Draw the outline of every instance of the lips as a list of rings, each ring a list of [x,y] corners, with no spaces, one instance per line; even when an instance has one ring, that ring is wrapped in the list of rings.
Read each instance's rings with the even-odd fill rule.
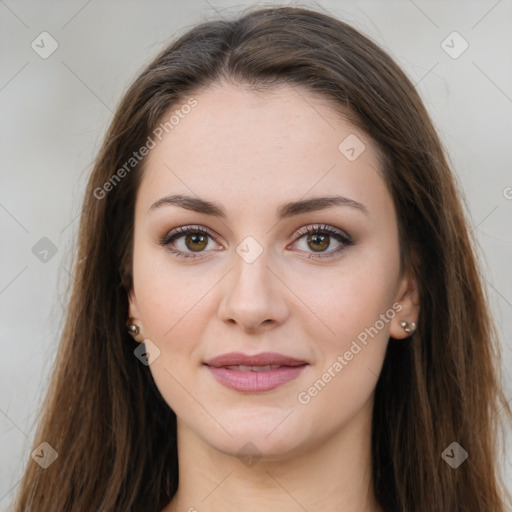
[[[277,365],[253,365],[249,366],[241,365],[236,365],[226,366],[223,368],[231,369],[229,370],[248,371],[265,371],[274,370],[278,368],[280,368],[284,365],[279,365],[275,364]]]
[[[229,389],[242,392],[260,392],[269,391],[297,378],[308,365],[306,361],[301,360],[273,352],[268,352],[250,356],[240,353],[232,353],[221,355],[209,360],[204,364],[218,382]]]
[[[247,355],[237,352],[233,352],[218,356],[205,362],[206,365],[219,368],[222,367],[261,367],[272,366],[276,367],[283,366],[288,366],[293,367],[307,364],[306,361],[297,359],[289,356],[273,352],[268,352],[252,355]],[[253,371],[258,371],[257,369]]]

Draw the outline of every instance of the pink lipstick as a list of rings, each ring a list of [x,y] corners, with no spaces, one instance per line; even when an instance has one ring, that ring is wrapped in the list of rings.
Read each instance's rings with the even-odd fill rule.
[[[273,352],[268,352],[252,355],[247,355],[237,352],[233,352],[218,356],[204,363],[217,381],[226,387],[237,391],[250,392],[258,392],[269,391],[297,378],[308,365],[306,361]]]

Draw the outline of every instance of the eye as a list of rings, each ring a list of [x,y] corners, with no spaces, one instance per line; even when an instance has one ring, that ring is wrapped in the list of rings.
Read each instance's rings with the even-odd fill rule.
[[[296,233],[296,240],[292,245],[292,247],[296,246],[304,238],[306,249],[301,249],[308,253],[308,247],[314,251],[307,258],[327,258],[339,253],[347,247],[355,244],[345,232],[327,225],[318,225],[316,226],[307,226]],[[200,258],[204,257],[203,253],[207,250],[210,244],[210,239],[214,240],[215,236],[203,227],[199,226],[182,226],[170,232],[159,240],[159,244],[163,246],[171,253],[180,258]],[[327,251],[332,245],[332,238],[338,246],[335,250]]]
[[[296,232],[297,240],[294,244],[295,245],[304,238],[305,252],[310,248],[314,251],[308,258],[326,258],[331,257],[339,253],[348,247],[355,244],[348,234],[342,231],[327,225],[320,226],[308,226]],[[335,250],[326,251],[332,244],[332,238],[338,246]]]
[[[167,250],[178,257],[187,258],[200,258],[204,256],[202,254],[209,245],[209,240],[214,238],[213,234],[199,226],[186,226],[177,228],[166,235],[159,241],[160,245],[165,246]]]

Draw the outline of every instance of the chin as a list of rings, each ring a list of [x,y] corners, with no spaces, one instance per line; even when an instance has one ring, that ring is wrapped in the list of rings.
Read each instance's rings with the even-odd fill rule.
[[[291,421],[291,417],[283,420],[288,413],[284,414],[282,410],[279,414],[275,414],[269,418],[262,419],[260,415],[257,420],[250,417],[243,418],[238,415],[235,421],[228,421],[218,418],[222,425],[230,425],[227,429],[232,436],[228,435],[222,428],[216,429],[216,435],[212,436],[212,431],[202,432],[196,432],[207,443],[219,451],[232,456],[264,458],[268,460],[276,460],[288,457],[299,450],[311,437],[307,431]]]

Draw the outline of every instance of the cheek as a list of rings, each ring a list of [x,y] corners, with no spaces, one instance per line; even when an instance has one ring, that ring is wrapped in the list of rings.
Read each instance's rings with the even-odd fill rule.
[[[323,269],[317,269],[313,272],[304,273],[300,279],[294,278],[293,290],[304,302],[312,313],[305,316],[311,328],[316,325],[318,334],[312,339],[322,343],[322,351],[329,353],[345,349],[358,334],[373,326],[392,306],[395,297],[399,268],[397,256],[393,250],[387,252],[381,248],[372,251],[365,249],[355,250],[341,261],[337,269],[327,272]],[[389,318],[386,318],[385,324],[378,323],[378,329],[383,332],[383,339],[387,339],[389,328]],[[292,281],[291,273],[288,278]],[[393,310],[389,313],[394,314]]]
[[[202,299],[211,287],[207,282],[193,284],[179,277],[167,278],[163,276],[156,279],[152,276],[145,279],[138,292],[138,298],[141,304],[140,309],[143,320],[145,336],[153,341],[164,350],[178,353],[193,349],[194,340],[200,339],[200,333],[207,314],[205,309],[207,302]]]
[[[319,356],[318,361],[307,380],[298,391],[295,398],[298,407],[307,418],[322,417],[326,430],[334,430],[347,423],[357,415],[372,397],[383,363],[389,339],[389,323],[396,313],[391,304],[382,298],[364,294],[359,295],[349,294],[342,298],[338,295],[339,308],[332,308],[328,313],[328,318],[334,319],[330,327],[336,333],[314,338]],[[313,420],[310,426],[312,435],[318,426]]]
[[[151,264],[143,264],[142,260],[138,270],[136,286],[138,301],[144,327],[144,335],[156,344],[161,352],[150,366],[150,370],[156,385],[167,404],[182,417],[187,417],[188,411],[193,411],[197,414],[197,405],[186,390],[194,390],[194,382],[191,377],[201,363],[197,356],[198,343],[204,336],[206,319],[214,313],[208,309],[207,294],[216,281],[213,276],[201,278],[190,273],[190,277],[170,266],[156,263],[154,258]]]
[[[174,348],[179,349],[187,346],[186,339],[193,339],[192,333],[195,328],[199,327],[198,315],[204,307],[204,303],[202,299],[215,282],[215,276],[210,273],[181,269],[176,265],[171,264],[172,256],[160,247],[143,246],[142,241],[135,251],[134,260],[134,284],[145,336],[165,348],[171,340],[182,339]]]
[[[301,405],[310,404],[320,412],[327,410],[340,421],[356,412],[370,397],[375,387],[383,362],[389,338],[390,323],[397,313],[399,306],[393,307],[399,266],[396,251],[391,247],[388,252],[381,250],[366,250],[352,255],[344,261],[337,272],[322,280],[310,274],[301,284],[298,294],[304,297],[308,290],[315,290],[306,302],[317,315],[305,326],[316,348],[318,362],[312,376],[297,398]]]

